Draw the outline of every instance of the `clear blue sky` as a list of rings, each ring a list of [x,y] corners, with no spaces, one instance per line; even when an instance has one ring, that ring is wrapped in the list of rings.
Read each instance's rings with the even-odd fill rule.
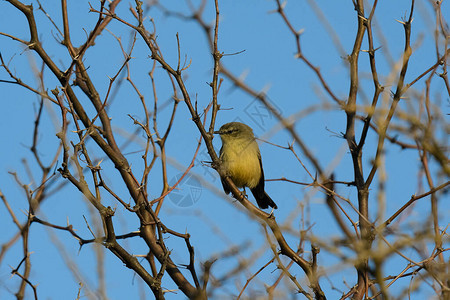
[[[335,135],[345,131],[346,116],[324,92],[314,73],[295,57],[295,41],[275,9],[275,1],[220,1],[220,17],[219,49],[227,55],[223,57],[222,63],[237,75],[246,74],[245,82],[255,90],[265,91],[284,117],[293,116],[308,108],[319,107],[317,111],[299,117],[296,123],[297,131],[324,168],[335,171],[337,180],[353,181],[351,158],[345,140]],[[260,224],[249,218],[239,205],[223,194],[220,181],[214,171],[198,162],[191,171],[202,188],[195,204],[187,207],[176,205],[172,197],[166,198],[160,218],[170,229],[191,234],[199,273],[201,269],[199,264],[233,246],[243,246],[238,258],[257,260],[239,277],[241,285],[273,256]],[[356,30],[356,15],[351,1],[327,1],[317,3],[339,40],[340,47],[333,40],[307,1],[287,1],[286,11],[296,30],[305,29],[301,39],[303,52],[311,62],[320,67],[326,81],[337,96],[346,99],[349,87],[349,74],[345,56],[351,52]],[[94,245],[87,245],[79,252],[77,241],[64,232],[59,232],[34,224],[31,229],[30,249],[33,268],[30,280],[37,285],[40,299],[75,299],[79,280],[85,280],[84,294],[97,287]],[[34,120],[38,105],[38,97],[18,86],[0,82],[0,138],[3,142],[0,151],[0,188],[17,216],[23,222],[28,205],[25,194],[8,172],[16,172],[24,184],[36,184],[41,173],[34,171],[31,179],[22,160],[26,159],[32,171],[37,166],[28,148],[32,142]],[[185,81],[192,99],[197,99],[199,111],[211,101],[212,57],[202,30],[197,23],[163,15],[159,9],[151,8],[146,16],[154,19],[158,43],[167,61],[176,65],[177,57],[176,33],[179,34],[182,59],[186,58],[190,65],[185,72]],[[278,181],[268,181],[265,188],[280,208],[274,213],[279,223],[291,226],[296,232],[285,234],[292,248],[296,247],[298,231],[312,225],[312,234],[325,240],[342,236],[324,202],[324,194],[317,190]],[[293,140],[256,101],[224,80],[219,95],[219,101],[223,110],[218,113],[217,125],[238,119],[251,126],[257,136],[284,147]],[[402,25],[396,21],[409,14],[410,2],[403,1],[380,1],[376,16],[375,47],[382,47],[377,53],[378,72],[383,83],[388,83],[393,61],[398,64],[404,47],[404,33]],[[387,181],[385,218],[393,213],[414,194],[427,191],[426,184],[418,179],[418,154],[387,143],[386,162]],[[83,238],[91,238],[82,215],[91,220],[91,211],[80,193],[68,185],[44,202],[37,216],[55,224],[64,225],[69,221]],[[413,53],[406,81],[410,81],[436,62],[433,36],[434,22],[431,6],[427,1],[417,1],[412,34]],[[194,153],[199,135],[184,103],[180,103],[172,132],[166,146],[170,164],[168,178],[174,178],[187,167]],[[105,30],[85,56],[85,63],[102,96],[106,94],[110,77],[114,76],[123,61],[122,52],[114,36]],[[128,114],[142,120],[144,116],[139,99],[126,81],[111,99],[109,111],[120,145],[137,129]],[[147,294],[146,299],[153,299],[150,289],[145,286],[109,252],[105,250],[108,295],[109,299],[138,299],[139,289]],[[309,176],[289,151],[260,142],[266,179],[286,178],[303,182],[311,182]],[[39,69],[42,62],[21,45],[0,35],[0,51],[14,72],[27,84],[38,86],[31,67]],[[46,163],[52,159],[59,141],[55,135],[61,125],[58,108],[47,102],[40,129],[38,149]],[[144,42],[139,37],[132,55],[131,68],[132,78],[152,107],[152,89],[148,73],[153,63]],[[68,1],[72,41],[76,45],[82,43],[97,20],[97,15],[89,12],[88,1]],[[58,33],[43,14],[35,9],[41,41],[52,58],[64,69],[70,61],[65,48],[57,43]],[[10,276],[10,267],[16,267],[22,257],[20,243],[16,243],[3,259],[0,268],[0,299],[13,299],[20,279]],[[25,18],[5,1],[0,3],[0,32],[11,34],[26,40],[29,34]],[[353,285],[356,277],[351,267],[340,269],[336,256],[323,249],[319,256],[319,266],[336,269],[329,278],[338,289],[347,291],[343,281]],[[158,117],[160,130],[164,129],[171,112],[172,85],[160,67],[155,74],[160,107]],[[121,206],[105,194],[104,202],[116,208],[116,234],[137,230],[140,225]],[[361,53],[360,75],[362,79],[359,103],[363,105],[371,101],[373,91],[367,54]],[[263,271],[246,290],[265,295],[261,282],[272,284],[279,274],[274,264]],[[124,149],[136,175],[142,172],[143,138],[140,142],[133,143]],[[106,181],[126,200],[130,201],[110,161],[106,160],[101,163]],[[0,244],[9,240],[16,231],[3,203],[0,207]],[[412,222],[422,223],[429,210],[429,200],[423,198],[405,218],[404,227]],[[187,263],[187,253],[183,241],[170,236],[166,242],[173,251],[173,259],[180,264]],[[159,161],[151,174],[148,194],[153,198],[158,197],[162,187]],[[131,30],[113,20],[108,29],[122,40],[125,49],[129,49]],[[441,82],[436,79],[432,87],[441,109],[448,112],[448,97]],[[45,9],[61,29],[61,14],[58,1],[42,1]],[[363,160],[367,174],[376,148],[375,136],[370,133]],[[221,259],[214,266],[212,271],[219,277],[237,265],[236,259]],[[134,254],[146,254],[144,244],[137,238],[122,243]],[[406,261],[395,258],[385,268],[386,275],[396,275],[406,265]],[[357,205],[355,189],[342,186],[337,191]],[[132,22],[127,0],[118,6],[117,14]],[[320,281],[329,299],[338,298],[342,293],[333,291],[325,278]],[[213,25],[214,9],[210,0],[204,12],[205,20]],[[44,74],[49,91],[59,84],[47,69]],[[376,218],[377,185],[374,181],[371,215]],[[169,9],[186,12],[185,5],[166,0]],[[99,161],[104,158],[91,140],[87,145]],[[442,220],[450,220],[449,206],[441,203]],[[293,267],[292,272],[306,288],[303,271]],[[218,294],[239,290],[231,281]],[[298,148],[294,148],[310,171],[315,171]],[[197,160],[208,161],[206,149],[202,147]],[[77,272],[68,270],[66,258],[78,266]],[[176,288],[171,279],[162,282],[167,289]],[[420,292],[425,298],[434,292],[428,287]],[[391,86],[387,88],[381,99],[388,102]],[[447,1],[442,9],[448,20],[450,9]],[[8,79],[7,73],[0,69],[0,79]],[[408,103],[401,103],[400,109],[408,112]],[[419,81],[416,90],[423,90],[425,82]],[[178,193],[189,193],[187,183]],[[409,279],[397,285],[403,287],[409,285]],[[168,298],[178,299],[183,296],[179,293]],[[220,139],[215,139],[215,146],[220,147]],[[300,205],[306,205],[303,215]],[[153,28],[147,19],[146,26]],[[118,78],[125,80],[125,73]],[[367,49],[366,40],[362,48]]]

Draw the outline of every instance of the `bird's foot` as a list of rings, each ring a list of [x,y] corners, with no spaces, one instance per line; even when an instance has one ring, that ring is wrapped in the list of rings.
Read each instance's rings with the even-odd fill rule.
[[[272,209],[268,217],[269,218],[274,218],[274,217],[273,213],[275,208],[273,206]]]

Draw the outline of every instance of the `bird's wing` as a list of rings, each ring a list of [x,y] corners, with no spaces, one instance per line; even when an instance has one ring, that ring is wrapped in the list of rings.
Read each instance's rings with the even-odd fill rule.
[[[278,207],[275,203],[265,191],[265,182],[263,169],[262,164],[261,156],[259,152],[258,151],[258,156],[261,172],[261,176],[259,181],[256,187],[252,189],[251,190],[251,191],[254,196],[257,203],[260,208],[265,209],[269,207],[267,206],[270,206],[276,209]]]

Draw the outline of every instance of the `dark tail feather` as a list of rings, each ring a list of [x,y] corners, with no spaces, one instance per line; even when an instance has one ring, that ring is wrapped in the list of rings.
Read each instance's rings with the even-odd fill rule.
[[[277,205],[275,203],[268,195],[264,190],[259,192],[257,188],[253,188],[255,189],[251,189],[251,191],[255,198],[258,205],[261,209],[267,209],[269,206],[275,209],[277,209]]]

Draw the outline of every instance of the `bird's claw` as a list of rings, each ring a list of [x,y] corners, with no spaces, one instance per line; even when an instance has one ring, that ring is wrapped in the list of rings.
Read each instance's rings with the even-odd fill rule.
[[[274,207],[272,207],[272,209],[268,217],[269,218],[270,218],[274,217],[273,213],[274,211]]]

